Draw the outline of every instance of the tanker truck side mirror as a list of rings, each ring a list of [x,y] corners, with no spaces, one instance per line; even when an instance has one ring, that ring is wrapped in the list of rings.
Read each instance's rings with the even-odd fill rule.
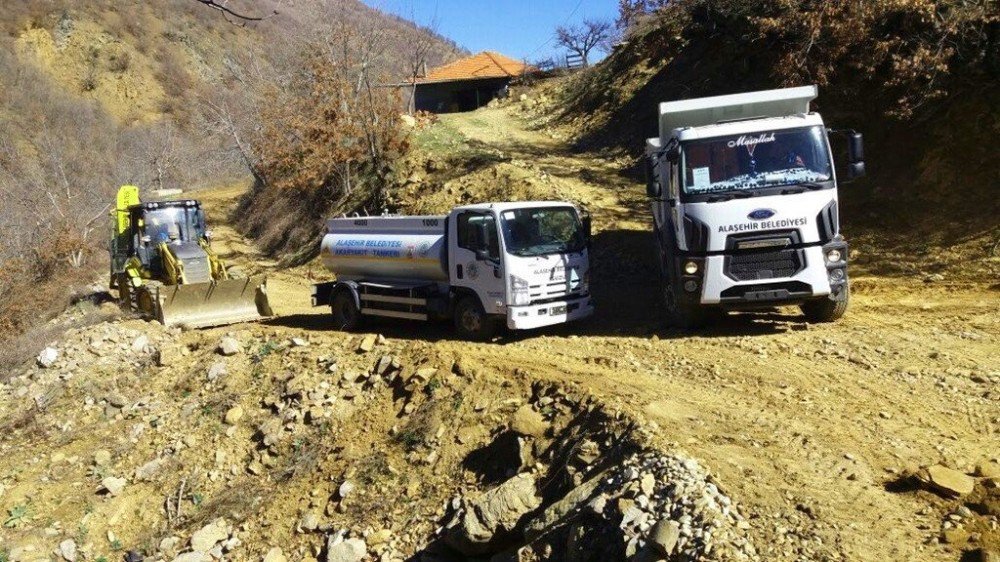
[[[481,222],[476,224],[473,231],[475,238],[473,241],[473,246],[476,258],[479,261],[486,261],[489,259],[488,240],[488,229],[485,222]]]
[[[585,238],[586,243],[589,248],[591,242],[592,236],[592,221],[591,214],[585,211],[581,213],[581,221]]]

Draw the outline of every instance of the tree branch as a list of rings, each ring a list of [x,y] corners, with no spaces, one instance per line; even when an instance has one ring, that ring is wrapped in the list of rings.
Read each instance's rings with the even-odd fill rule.
[[[195,0],[195,1],[215,10],[221,11],[230,23],[236,23],[228,18],[231,17],[235,18],[244,22],[254,22],[264,20],[267,16],[259,16],[242,14],[228,7],[227,5],[218,3],[216,0]],[[275,15],[279,12],[275,11],[270,15]]]

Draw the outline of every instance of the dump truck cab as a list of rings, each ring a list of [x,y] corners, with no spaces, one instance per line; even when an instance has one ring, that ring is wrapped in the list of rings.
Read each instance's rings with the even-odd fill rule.
[[[664,302],[670,323],[688,328],[706,323],[712,311],[758,309],[799,304],[809,321],[834,321],[846,311],[849,295],[847,272],[848,246],[840,231],[837,178],[829,138],[830,133],[847,133],[850,142],[848,175],[851,179],[865,173],[860,133],[827,129],[821,115],[810,110],[810,102],[818,96],[816,87],[810,86],[663,103],[660,107],[660,137],[647,140],[647,191],[652,201],[654,229],[660,252]]]

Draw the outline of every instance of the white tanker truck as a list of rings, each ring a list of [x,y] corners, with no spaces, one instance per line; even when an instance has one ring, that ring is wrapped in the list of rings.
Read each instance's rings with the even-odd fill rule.
[[[536,328],[584,318],[594,313],[589,288],[590,219],[573,205],[565,202],[519,202],[481,204],[458,207],[443,216],[391,216],[330,219],[321,246],[322,262],[335,275],[337,280],[313,285],[312,306],[330,306],[336,329],[349,330],[355,328],[365,315],[414,320],[453,319],[456,329],[465,339],[490,340],[503,321],[511,330]]]

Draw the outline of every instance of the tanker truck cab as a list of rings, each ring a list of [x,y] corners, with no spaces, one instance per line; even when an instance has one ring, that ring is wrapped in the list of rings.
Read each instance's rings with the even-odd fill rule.
[[[669,322],[682,328],[703,325],[719,310],[750,310],[798,304],[809,322],[834,321],[845,313],[850,295],[847,272],[848,248],[839,227],[837,178],[829,140],[830,133],[848,134],[848,178],[864,175],[862,139],[860,133],[827,129],[820,114],[809,111],[810,102],[818,96],[815,86],[669,102],[660,105],[660,137],[646,140],[647,192],[652,200],[655,234],[660,254],[663,299]]]
[[[336,281],[314,285],[313,306],[331,306],[336,329],[354,329],[365,315],[412,320],[452,319],[461,337],[488,341],[503,323],[511,330],[532,329],[581,319],[594,313],[589,288],[589,260],[590,220],[571,204],[562,202],[520,202],[482,204],[457,207],[445,216],[393,216],[329,219],[321,250],[324,265],[336,275]]]

